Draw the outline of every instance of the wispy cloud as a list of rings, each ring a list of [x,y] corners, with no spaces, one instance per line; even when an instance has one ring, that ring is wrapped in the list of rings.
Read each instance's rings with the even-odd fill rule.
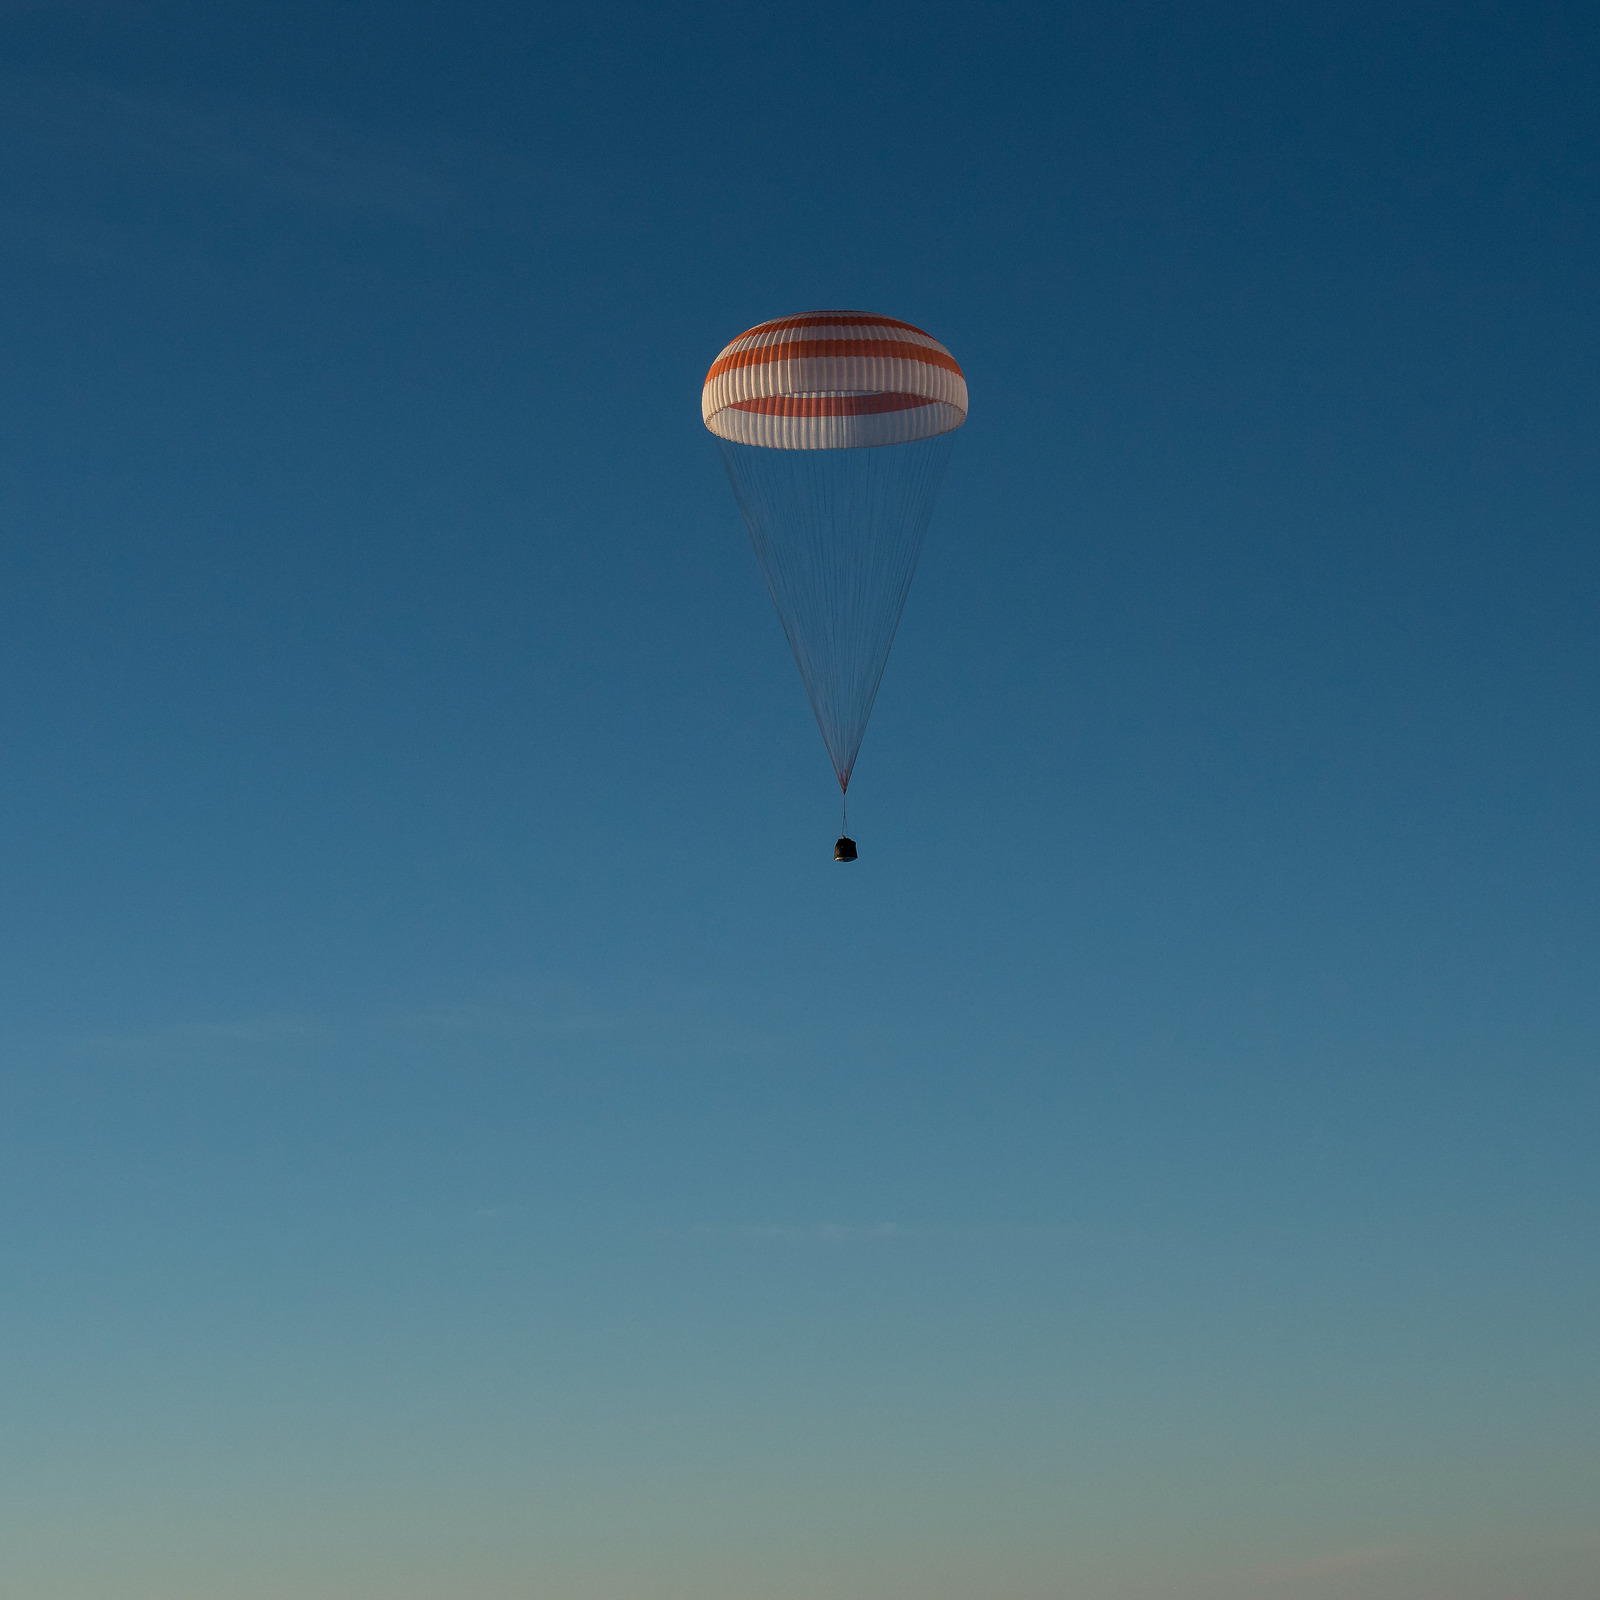
[[[0,0],[0,20],[51,12],[82,12],[133,11],[139,8],[137,0]]]
[[[60,1035],[41,1044],[54,1052],[79,1059],[120,1060],[131,1064],[167,1062],[234,1049],[258,1049],[288,1042],[312,1040],[325,1031],[317,1019],[286,1016],[257,1018],[228,1022],[194,1022],[140,1032],[112,1032]]]
[[[11,159],[62,157],[97,168],[105,176],[141,174],[265,193],[299,204],[340,212],[386,215],[419,223],[460,217],[462,196],[440,168],[381,141],[363,137],[331,123],[279,111],[237,106],[220,111],[137,94],[89,81],[32,79],[9,76],[0,79],[0,113],[12,126]]]
[[[570,163],[433,139],[407,145],[289,109],[240,103],[212,106],[155,97],[97,81],[12,75],[0,75],[0,242],[35,251],[100,259],[163,255],[190,259],[229,254],[221,238],[295,216],[325,224],[386,222],[419,230],[494,230],[545,236],[587,232],[610,223],[616,196],[570,172]]]
[[[725,1019],[715,998],[676,990],[666,994],[650,984],[621,982],[608,989],[556,983],[513,986],[480,997],[357,1013],[286,1012],[236,1018],[187,1020],[141,1030],[86,1032],[4,1044],[5,1054],[48,1052],[73,1058],[131,1065],[217,1062],[289,1048],[297,1052],[384,1046],[420,1050],[469,1042],[509,1046],[563,1045],[589,1053],[612,1044],[656,1057],[707,1060],[765,1058],[783,1050],[783,1041],[761,1029]]]
[[[818,1222],[799,1224],[763,1223],[731,1224],[704,1224],[654,1229],[657,1238],[678,1242],[716,1242],[785,1246],[880,1245],[914,1241],[951,1241],[1044,1234],[1052,1229],[907,1224],[889,1221],[866,1223]]]
[[[914,1231],[891,1221],[868,1224],[822,1223],[800,1224],[709,1224],[658,1230],[660,1236],[679,1240],[724,1240],[744,1242],[799,1244],[883,1241],[907,1237]]]
[[[1399,1558],[1400,1552],[1389,1548],[1361,1547],[1294,1562],[1271,1565],[1257,1570],[1253,1575],[1260,1582],[1284,1584],[1334,1577],[1365,1570]]]

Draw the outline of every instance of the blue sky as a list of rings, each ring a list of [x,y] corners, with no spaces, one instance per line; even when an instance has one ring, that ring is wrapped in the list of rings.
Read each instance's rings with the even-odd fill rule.
[[[82,3],[0,5],[0,1585],[28,1600],[612,1600],[1589,1600],[1600,1589],[1595,1160],[1600,767],[1595,18],[1580,5],[663,8]],[[973,398],[851,789],[858,867],[833,866],[834,779],[697,404],[705,366],[759,319],[842,304],[926,326],[963,362]]]

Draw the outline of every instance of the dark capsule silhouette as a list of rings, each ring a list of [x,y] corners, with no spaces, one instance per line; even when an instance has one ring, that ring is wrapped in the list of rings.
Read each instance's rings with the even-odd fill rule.
[[[856,842],[848,837],[841,837],[837,840],[833,860],[841,862],[852,862],[858,860]]]

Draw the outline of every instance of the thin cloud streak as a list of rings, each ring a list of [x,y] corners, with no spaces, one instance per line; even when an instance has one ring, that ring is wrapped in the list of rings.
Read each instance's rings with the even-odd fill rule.
[[[699,1225],[681,1229],[662,1229],[659,1236],[681,1240],[727,1240],[743,1242],[810,1243],[840,1243],[887,1240],[906,1237],[914,1231],[891,1222],[871,1224],[818,1223],[801,1225],[761,1224],[731,1225]]]
[[[206,265],[214,254],[238,270],[221,235],[256,230],[276,214],[339,226],[387,223],[420,232],[490,232],[546,238],[579,235],[616,226],[633,207],[612,189],[578,181],[558,159],[534,160],[494,148],[436,139],[411,147],[304,114],[236,104],[222,110],[141,94],[90,80],[36,78],[0,75],[0,173],[6,197],[0,205],[0,247],[57,258],[75,257],[93,264],[168,257]],[[163,225],[164,205],[151,207],[149,197],[175,194],[209,220],[207,227]]]
[[[123,1058],[131,1064],[190,1061],[239,1052],[259,1052],[283,1045],[318,1048],[483,1041],[511,1045],[548,1044],[589,1045],[646,1039],[652,1051],[673,1057],[689,1054],[700,1058],[767,1057],[783,1051],[786,1041],[761,1029],[705,1020],[719,1010],[677,990],[667,999],[645,995],[623,1000],[624,983],[611,993],[554,986],[426,1007],[379,1010],[364,1014],[298,1013],[176,1023],[143,1031],[82,1033],[0,1043],[0,1051],[14,1055],[24,1050],[100,1060]]]
[[[873,1244],[932,1240],[949,1241],[1045,1234],[1055,1229],[960,1226],[929,1226],[885,1221],[873,1223],[820,1222],[805,1224],[704,1224],[681,1227],[664,1227],[653,1231],[655,1237],[676,1242],[718,1242],[787,1245],[828,1245]]]
[[[1275,1565],[1260,1569],[1254,1575],[1258,1581],[1269,1583],[1287,1583],[1333,1577],[1364,1570],[1398,1559],[1401,1552],[1384,1548],[1357,1548],[1297,1562]]]

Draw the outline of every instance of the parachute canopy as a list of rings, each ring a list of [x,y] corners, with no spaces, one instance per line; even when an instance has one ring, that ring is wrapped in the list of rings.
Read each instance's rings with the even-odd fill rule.
[[[844,449],[905,443],[950,432],[965,422],[968,390],[960,367],[940,343],[909,323],[859,312],[824,311],[773,320],[749,330],[726,346],[711,366],[703,388],[702,409],[706,426],[720,438],[744,444],[784,449]]]
[[[701,399],[705,424],[718,439],[723,460],[843,791],[847,791],[956,431],[967,418],[967,387],[961,369],[941,343],[909,323],[857,311],[820,311],[763,322],[727,344],[708,372]]]

